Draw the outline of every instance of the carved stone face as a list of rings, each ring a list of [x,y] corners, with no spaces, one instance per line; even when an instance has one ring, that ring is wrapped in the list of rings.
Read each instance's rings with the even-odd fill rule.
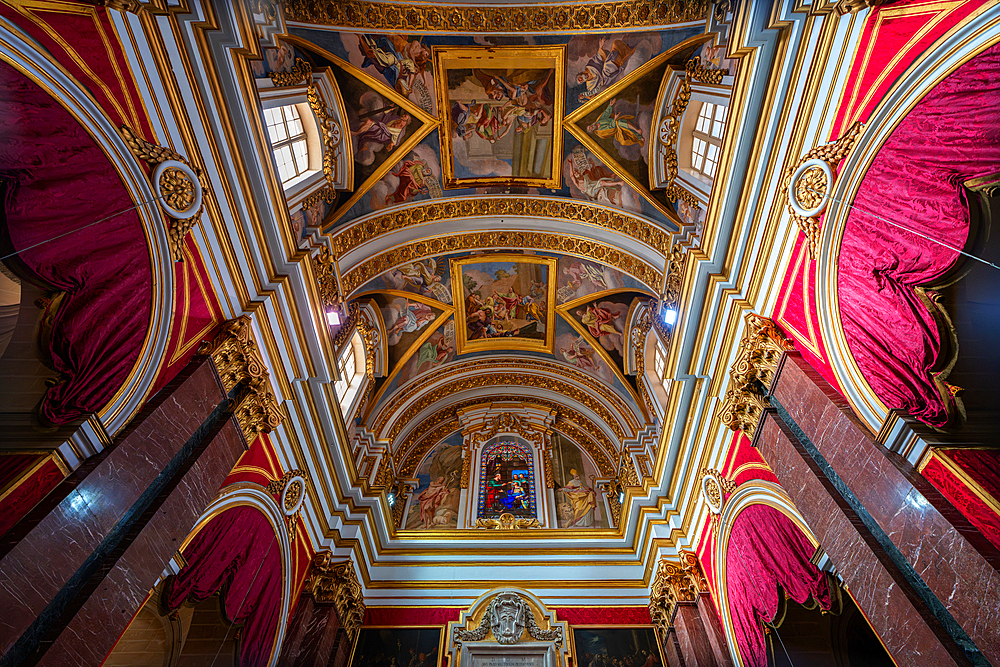
[[[503,644],[511,644],[517,642],[525,629],[525,604],[517,596],[501,595],[496,599],[493,610],[491,629],[497,642]]]

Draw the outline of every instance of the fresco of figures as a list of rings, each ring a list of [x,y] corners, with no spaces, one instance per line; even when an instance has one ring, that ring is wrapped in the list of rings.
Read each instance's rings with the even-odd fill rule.
[[[460,311],[459,350],[494,339],[508,339],[513,342],[532,343],[541,349],[548,349],[552,340],[553,308],[550,281],[557,260],[543,257],[511,256],[498,255],[487,258],[470,258],[453,262],[453,290],[460,288],[463,307]]]
[[[589,456],[574,443],[560,434],[556,432],[552,438],[553,473],[555,478],[555,495],[557,522],[558,528],[604,528],[608,527],[601,504],[600,496],[597,492],[595,480],[599,475]]]
[[[569,314],[578,323],[578,327],[583,330],[604,349],[617,368],[622,369],[624,365],[624,349],[628,314],[631,306],[637,299],[649,298],[645,295],[631,292],[618,292],[620,293],[602,294],[596,298],[573,305],[569,308]]]
[[[611,206],[635,213],[643,213],[643,198],[636,190],[589,151],[577,143],[567,153],[563,166],[563,175],[573,198],[585,201]]]
[[[355,218],[390,207],[418,201],[443,197],[441,181],[442,175],[437,145],[438,141],[436,131],[418,145],[390,169],[367,193],[363,194],[347,213],[347,218]]]
[[[401,296],[377,294],[374,299],[379,305],[385,328],[390,364],[395,365],[422,334],[426,328],[441,314],[442,310],[417,300]]]
[[[451,158],[444,161],[445,187],[487,185],[494,181],[509,184],[558,186],[559,177],[554,165],[560,161],[562,136],[561,125],[565,69],[565,49],[561,47],[437,47],[433,50],[437,75],[437,104],[447,128],[441,132],[442,153]]]
[[[619,626],[604,628],[574,626],[572,631],[576,664],[580,667],[659,667],[664,664],[661,651],[655,630],[652,626]]]
[[[643,286],[633,278],[617,270],[607,266],[563,255],[559,260],[558,270],[557,303],[562,304],[583,298],[595,292],[618,289],[643,290]]]
[[[444,629],[440,627],[405,628],[400,627],[361,627],[350,662],[351,667],[435,667],[441,664]]]
[[[399,386],[455,358],[455,325],[454,320],[450,319],[421,344],[418,350],[412,354],[399,373]]]
[[[427,454],[416,469],[415,474],[419,484],[410,497],[410,503],[404,526],[407,529],[443,529],[456,528],[461,490],[462,448],[462,433],[456,433],[443,441]]]
[[[614,380],[614,372],[602,356],[598,354],[591,341],[588,337],[579,333],[561,316],[557,316],[557,327],[555,343],[555,355],[557,360],[562,361],[607,384],[612,384]]]

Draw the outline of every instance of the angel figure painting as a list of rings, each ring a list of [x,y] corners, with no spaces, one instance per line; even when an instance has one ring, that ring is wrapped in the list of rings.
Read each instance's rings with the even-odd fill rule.
[[[475,257],[452,262],[452,284],[454,303],[462,305],[458,309],[459,324],[456,328],[459,353],[480,349],[494,349],[498,347],[551,351],[553,338],[554,302],[554,284],[552,280],[556,266],[556,258],[513,255],[494,255],[487,258]]]
[[[440,136],[446,188],[503,185],[558,188],[560,179],[558,164],[561,159],[561,120],[563,108],[565,69],[565,47],[435,47],[433,51],[438,79],[438,109],[444,124]]]
[[[386,273],[383,278],[387,288],[407,291],[429,297],[446,304],[452,303],[446,262],[438,262],[433,258],[404,264]]]

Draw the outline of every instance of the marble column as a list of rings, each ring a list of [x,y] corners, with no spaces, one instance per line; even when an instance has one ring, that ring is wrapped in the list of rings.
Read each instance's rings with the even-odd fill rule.
[[[868,525],[873,536],[882,539],[880,546],[891,556],[905,561],[900,568],[918,589],[928,588],[922,599],[946,626],[956,621],[960,628],[949,628],[949,633],[963,644],[966,636],[992,665],[1000,662],[1000,553],[937,490],[906,461],[883,448],[856,419],[846,402],[798,353],[786,353],[771,385],[771,400],[780,415],[820,469],[820,474]]]

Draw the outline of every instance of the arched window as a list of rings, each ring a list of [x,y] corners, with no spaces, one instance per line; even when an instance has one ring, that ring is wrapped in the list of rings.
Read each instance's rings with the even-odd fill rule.
[[[691,162],[692,169],[706,177],[713,179],[716,173],[721,149],[721,143],[724,133],[728,110],[726,106],[709,102],[703,102],[699,111],[695,127],[692,133]]]
[[[309,170],[309,158],[308,141],[301,117],[296,105],[289,105],[264,109],[265,118],[272,147],[282,184],[286,185]]]
[[[360,333],[355,331],[348,345],[344,346],[338,357],[338,366],[339,378],[335,383],[335,388],[345,420],[349,418],[352,405],[364,380],[366,364],[364,345]]]

